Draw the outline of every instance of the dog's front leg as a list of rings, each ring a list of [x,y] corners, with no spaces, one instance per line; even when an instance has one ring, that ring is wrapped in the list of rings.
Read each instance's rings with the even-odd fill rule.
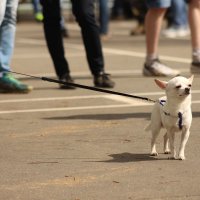
[[[176,151],[174,146],[175,136],[175,132],[171,130],[169,131],[168,129],[167,134],[168,135],[170,144],[171,156],[169,159],[175,159],[176,157]]]
[[[156,139],[159,133],[160,129],[156,130],[153,130],[152,132],[151,147],[151,151],[150,155],[153,156],[158,156],[158,154],[156,150]]]
[[[171,152],[169,148],[168,142],[169,144],[169,139],[167,133],[164,135],[164,154],[170,154]]]
[[[185,156],[184,152],[185,150],[185,146],[188,140],[190,133],[189,129],[183,128],[181,137],[181,141],[180,145],[179,154],[178,158],[181,160],[185,160]]]

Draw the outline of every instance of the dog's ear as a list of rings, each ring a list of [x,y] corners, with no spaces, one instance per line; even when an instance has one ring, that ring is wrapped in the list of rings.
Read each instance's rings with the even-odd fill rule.
[[[190,79],[189,77],[188,79],[190,83],[191,84],[192,84],[194,76],[195,75],[191,75]]]
[[[167,85],[167,82],[166,81],[162,81],[157,79],[155,79],[156,84],[162,89],[165,89]]]

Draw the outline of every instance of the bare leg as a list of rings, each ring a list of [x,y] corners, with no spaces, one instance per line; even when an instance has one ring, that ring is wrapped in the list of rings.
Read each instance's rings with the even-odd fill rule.
[[[158,54],[158,47],[159,37],[162,25],[163,18],[166,11],[166,9],[158,8],[152,8],[154,9],[149,9],[149,10],[146,15],[145,20],[145,25],[146,37],[147,55]]]
[[[199,48],[200,50],[200,24],[199,26],[200,22],[200,0],[191,0],[189,6],[189,21],[191,32],[191,39],[192,47],[193,51],[194,49],[198,49]]]

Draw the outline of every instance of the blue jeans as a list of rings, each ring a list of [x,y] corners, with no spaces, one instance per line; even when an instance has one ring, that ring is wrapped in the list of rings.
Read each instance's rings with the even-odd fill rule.
[[[41,12],[41,10],[40,1],[38,0],[32,0],[33,9],[35,14],[39,12]]]
[[[172,22],[171,26],[175,28],[181,28],[179,27],[186,28],[188,26],[187,13],[187,7],[185,1],[186,0],[172,0],[171,10],[172,16]]]
[[[146,0],[146,1],[148,8],[167,8],[171,6],[171,4],[172,0]]]
[[[15,36],[16,28],[16,15],[18,3],[18,0],[1,0],[0,7],[0,11],[3,11],[4,15],[1,14],[0,17],[1,17],[0,20],[0,72],[2,72],[6,70],[6,69],[10,69],[10,64],[11,58],[13,53]]]
[[[108,0],[99,0],[99,15],[100,13],[99,17],[100,29],[100,34],[107,34],[108,32],[109,16]]]

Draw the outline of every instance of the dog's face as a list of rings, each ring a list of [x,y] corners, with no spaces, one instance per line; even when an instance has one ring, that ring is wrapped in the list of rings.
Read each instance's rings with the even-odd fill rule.
[[[165,89],[167,96],[173,98],[181,99],[186,97],[190,95],[191,93],[191,88],[194,76],[193,75],[189,78],[187,78],[180,76],[176,77],[167,82],[158,80],[157,78],[155,81],[156,83],[160,88]]]

